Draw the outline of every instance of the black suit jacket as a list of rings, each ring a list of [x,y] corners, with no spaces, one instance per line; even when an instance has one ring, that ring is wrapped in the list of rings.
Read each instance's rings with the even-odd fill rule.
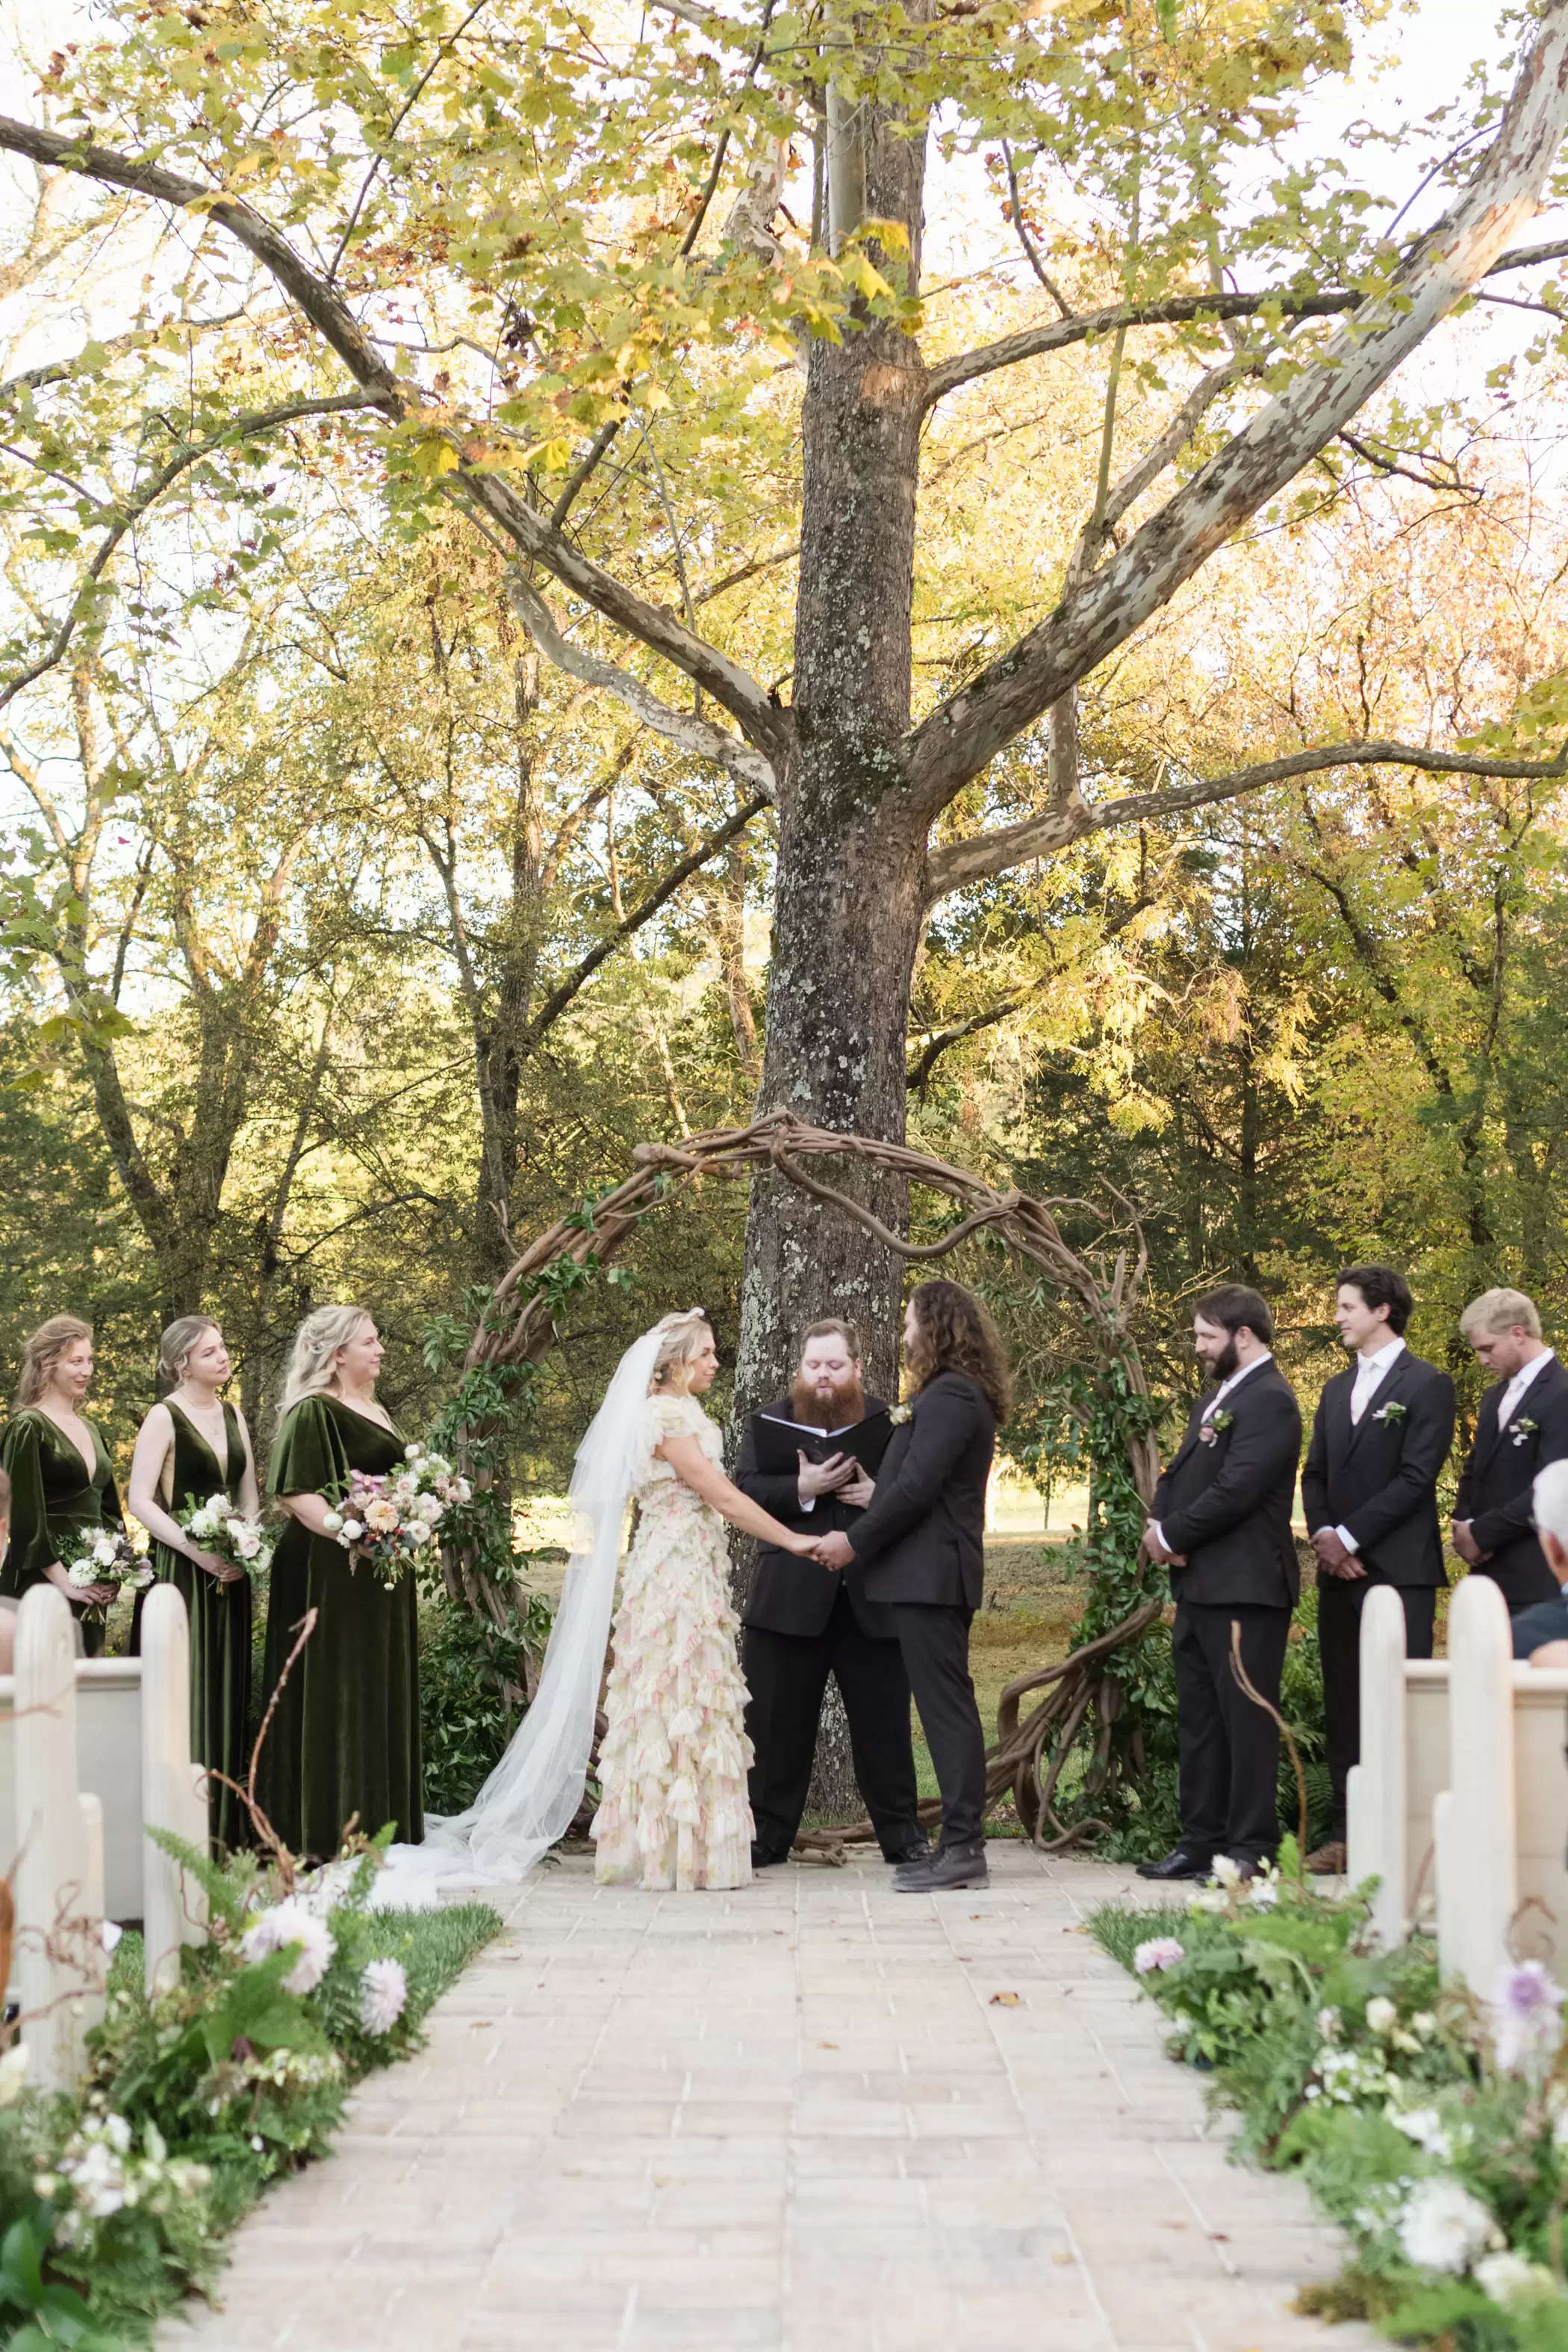
[[[1300,1591],[1300,1571],[1290,1525],[1302,1422],[1294,1391],[1272,1359],[1253,1368],[1227,1394],[1220,1409],[1228,1423],[1207,1441],[1200,1433],[1211,1391],[1194,1405],[1182,1445],[1159,1481],[1152,1511],[1173,1551],[1187,1555],[1187,1566],[1170,1570],[1171,1591],[1178,1601],[1204,1605],[1293,1606]]]
[[[841,1572],[827,1572],[814,1562],[773,1547],[759,1545],[742,1621],[749,1626],[808,1638],[820,1634],[828,1623],[843,1580]],[[734,1474],[734,1485],[795,1532],[820,1535],[834,1529],[848,1531],[865,1516],[833,1495],[821,1496],[810,1512],[801,1507],[797,1475],[762,1472],[758,1466],[760,1413],[748,1419]],[[868,1599],[857,1576],[848,1580],[850,1603],[862,1632],[874,1638],[897,1640],[890,1612]],[[795,1419],[792,1401],[784,1397],[763,1410],[773,1418]],[[866,1414],[887,1411],[881,1399],[867,1398]]]
[[[1436,1481],[1450,1451],[1455,1422],[1455,1391],[1449,1375],[1405,1349],[1375,1390],[1359,1423],[1352,1424],[1350,1407],[1356,1369],[1353,1363],[1327,1382],[1321,1396],[1301,1483],[1308,1534],[1344,1525],[1356,1538],[1359,1558],[1371,1580],[1416,1588],[1442,1586],[1447,1580],[1436,1495]],[[1391,1404],[1404,1410],[1390,1416]]]
[[[1481,1570],[1498,1582],[1511,1611],[1557,1600],[1559,1589],[1531,1527],[1531,1492],[1536,1473],[1552,1461],[1568,1457],[1568,1370],[1554,1357],[1535,1374],[1505,1430],[1499,1430],[1498,1414],[1509,1381],[1500,1381],[1482,1398],[1474,1443],[1460,1479],[1455,1518],[1470,1520],[1476,1542],[1488,1555]],[[1519,1425],[1526,1420],[1536,1425],[1528,1432]]]
[[[910,1420],[896,1429],[882,1465],[873,1502],[847,1534],[857,1559],[850,1588],[859,1581],[867,1597],[879,1603],[914,1602],[978,1609],[983,1601],[984,1507],[996,1426],[990,1402],[977,1384],[960,1371],[939,1372],[913,1400]]]

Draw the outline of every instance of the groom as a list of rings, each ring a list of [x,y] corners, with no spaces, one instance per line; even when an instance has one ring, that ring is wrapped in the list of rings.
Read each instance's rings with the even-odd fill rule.
[[[911,1744],[910,1691],[890,1609],[866,1601],[857,1580],[819,1570],[782,1550],[762,1548],[758,1553],[743,1615],[743,1675],[751,1695],[745,1723],[756,1752],[748,1790],[755,1825],[754,1868],[786,1859],[805,1810],[828,1675],[837,1677],[847,1719],[856,1779],[888,1862],[924,1859],[928,1845],[917,1820],[918,1791]],[[888,1411],[880,1400],[865,1397],[858,1342],[852,1325],[835,1318],[816,1322],[805,1332],[792,1392],[749,1419],[734,1474],[735,1486],[793,1530],[818,1535],[852,1527],[870,1500],[881,1450],[861,1444],[862,1461],[826,1441],[796,1446],[794,1468],[763,1470],[758,1458],[785,1444],[780,1426],[842,1433]]]

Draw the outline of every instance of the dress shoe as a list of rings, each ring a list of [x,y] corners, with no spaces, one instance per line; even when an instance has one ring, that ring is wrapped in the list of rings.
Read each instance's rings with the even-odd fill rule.
[[[896,1869],[892,1885],[896,1892],[940,1892],[988,1885],[988,1867],[983,1839],[939,1849],[935,1854],[901,1864]]]
[[[789,1859],[787,1853],[767,1849],[753,1842],[751,1848],[751,1862],[753,1871],[781,1864]]]
[[[1347,1850],[1344,1842],[1331,1840],[1307,1856],[1305,1867],[1312,1875],[1341,1875],[1345,1874],[1347,1867]]]
[[[1137,1874],[1145,1880],[1163,1882],[1207,1878],[1212,1868],[1212,1857],[1200,1855],[1179,1844],[1159,1861],[1136,1864]]]

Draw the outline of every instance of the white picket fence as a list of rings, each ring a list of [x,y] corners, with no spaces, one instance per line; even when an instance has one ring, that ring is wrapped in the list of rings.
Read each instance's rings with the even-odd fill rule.
[[[1561,1979],[1568,1975],[1568,1675],[1513,1662],[1509,1613],[1498,1586],[1485,1576],[1463,1579],[1449,1604],[1447,1660],[1415,1661],[1405,1658],[1404,1609],[1394,1590],[1380,1587],[1366,1598],[1361,1633],[1362,1755],[1349,1780],[1348,1871],[1352,1883],[1377,1876],[1373,1924],[1380,1942],[1392,1944],[1415,1924],[1436,1924],[1440,1967],[1486,1995],[1507,1958],[1540,1958]]]
[[[146,1596],[140,1660],[90,1661],[77,1658],[69,1605],[52,1585],[41,1584],[24,1596],[17,1616],[15,1674],[0,1679],[0,1848],[15,1857],[11,1876],[15,1909],[12,1994],[20,2003],[31,2081],[46,2087],[68,2087],[83,2070],[83,2036],[103,2013],[104,1977],[103,1919],[141,1918],[144,1927],[149,1991],[177,1980],[180,1948],[205,1937],[205,1898],[198,1885],[144,1834],[147,1824],[159,1824],[205,1852],[208,1832],[205,1769],[190,1755],[189,1635],[184,1602],[173,1586],[160,1585]]]

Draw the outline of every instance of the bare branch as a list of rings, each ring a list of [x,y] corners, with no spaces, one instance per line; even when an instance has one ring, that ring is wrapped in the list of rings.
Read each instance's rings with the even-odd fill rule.
[[[1341,767],[1401,765],[1428,772],[1550,781],[1568,779],[1568,744],[1550,761],[1441,751],[1370,739],[1307,749],[1212,778],[1197,778],[1186,784],[1100,803],[1049,808],[1034,817],[936,849],[928,861],[927,905],[973,882],[998,875],[1031,859],[1055,856],[1088,835],[1137,823],[1159,824],[1197,808],[1228,801],[1270,784]]]
[[[375,404],[364,394],[349,394],[283,404],[273,409],[241,413],[199,443],[180,445],[174,455],[134,497],[121,503],[91,561],[70,607],[38,655],[10,678],[0,683],[0,709],[62,659],[80,623],[87,592],[97,583],[121,541],[183,474],[221,447],[253,437],[304,417],[363,410]]]
[[[676,711],[623,667],[574,644],[563,634],[544,601],[518,572],[508,581],[508,599],[542,653],[560,669],[587,684],[612,693],[648,727],[691,755],[717,762],[740,782],[772,801],[777,792],[774,770],[763,753],[739,737],[693,713]]]
[[[1008,743],[1142,626],[1260,505],[1285,487],[1358,411],[1496,262],[1510,230],[1533,214],[1568,121],[1568,0],[1547,0],[1495,137],[1467,188],[1403,265],[1388,292],[1365,299],[1317,361],[1293,378],[1090,579],[1070,589],[1055,612],[936,709],[908,739],[904,780],[916,805],[934,814]]]
[[[529,1024],[525,1038],[529,1049],[535,1045],[599,968],[624,940],[640,929],[671,898],[686,880],[726,847],[770,803],[767,797],[758,793],[694,846],[647,897],[627,911],[617,924],[552,992]]]

